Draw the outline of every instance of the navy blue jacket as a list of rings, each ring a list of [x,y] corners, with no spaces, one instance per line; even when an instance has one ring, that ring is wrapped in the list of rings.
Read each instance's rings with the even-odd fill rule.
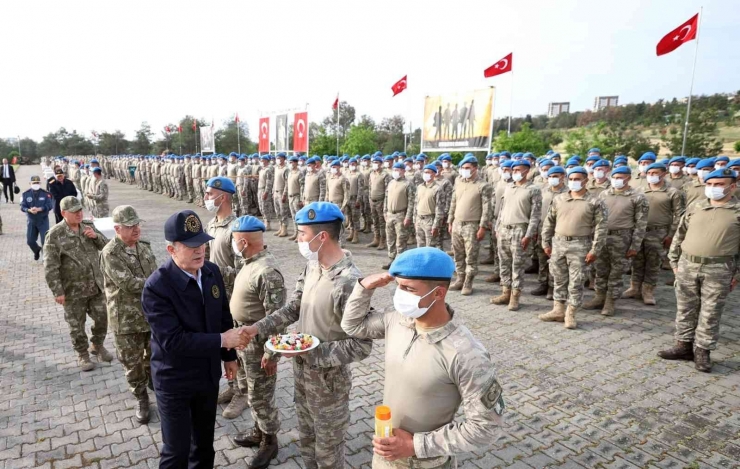
[[[197,282],[185,274],[170,258],[146,280],[142,295],[142,305],[145,316],[151,328],[151,370],[155,388],[167,392],[202,390],[217,386],[222,375],[221,361],[236,361],[236,351],[221,348],[221,333],[233,328],[233,322],[221,273],[216,264],[206,261],[201,269],[203,293],[199,289]]]
[[[41,188],[37,191],[30,189],[22,194],[20,209],[27,214],[29,220],[33,220],[34,221],[48,219],[49,212],[53,210],[54,206],[53,200],[51,194]],[[29,209],[34,207],[43,209],[39,212],[35,214],[28,212]]]

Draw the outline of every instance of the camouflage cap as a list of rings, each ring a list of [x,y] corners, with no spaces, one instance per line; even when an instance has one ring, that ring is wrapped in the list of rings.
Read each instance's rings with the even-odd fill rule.
[[[73,212],[77,212],[82,210],[82,206],[79,200],[74,196],[67,196],[62,199],[60,203],[60,207],[61,211]]]
[[[112,214],[113,223],[119,224],[128,227],[137,225],[144,220],[141,220],[138,216],[133,206],[127,205],[117,206],[113,211]]]

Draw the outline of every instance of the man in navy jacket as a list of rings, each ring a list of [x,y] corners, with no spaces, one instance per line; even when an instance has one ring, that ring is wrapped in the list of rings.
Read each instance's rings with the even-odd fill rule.
[[[53,210],[54,203],[51,194],[41,188],[41,180],[39,176],[33,175],[30,180],[31,188],[22,194],[21,210],[27,214],[27,243],[34,254],[34,260],[39,260],[46,234],[49,228],[49,212]],[[37,242],[40,237],[41,243],[40,247]]]
[[[151,371],[160,414],[163,442],[159,468],[212,468],[214,463],[213,439],[222,360],[227,379],[234,379],[237,371],[236,349],[246,346],[246,337],[234,329],[222,276],[217,266],[205,260],[205,244],[213,238],[203,231],[201,221],[193,211],[185,210],[171,216],[165,223],[165,237],[171,257],[146,280],[142,295],[143,312],[151,328]]]

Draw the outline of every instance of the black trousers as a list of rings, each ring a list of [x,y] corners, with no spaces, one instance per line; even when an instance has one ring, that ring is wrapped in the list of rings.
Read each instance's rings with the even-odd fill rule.
[[[206,468],[210,469],[214,466],[215,452],[213,446],[217,406],[218,386],[200,390],[169,392],[156,388],[157,403],[160,415],[163,444],[161,452],[160,469],[197,469]]]
[[[14,202],[13,184],[10,179],[3,178],[2,180],[3,188],[3,192],[5,199],[6,203],[9,200]]]

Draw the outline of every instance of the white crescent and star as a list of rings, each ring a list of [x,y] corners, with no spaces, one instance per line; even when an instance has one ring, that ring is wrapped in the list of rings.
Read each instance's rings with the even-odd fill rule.
[[[685,25],[679,30],[678,34],[674,37],[674,41],[681,41],[683,40],[691,33],[692,27],[691,25]],[[681,33],[685,30],[686,30],[686,32],[682,37]]]
[[[303,119],[299,119],[298,123],[297,124],[298,134],[299,138],[303,138],[303,133],[305,129],[305,123]]]
[[[508,65],[508,59],[504,58],[496,64],[494,68],[501,69],[503,69],[507,67]],[[501,65],[502,64],[504,65]]]

